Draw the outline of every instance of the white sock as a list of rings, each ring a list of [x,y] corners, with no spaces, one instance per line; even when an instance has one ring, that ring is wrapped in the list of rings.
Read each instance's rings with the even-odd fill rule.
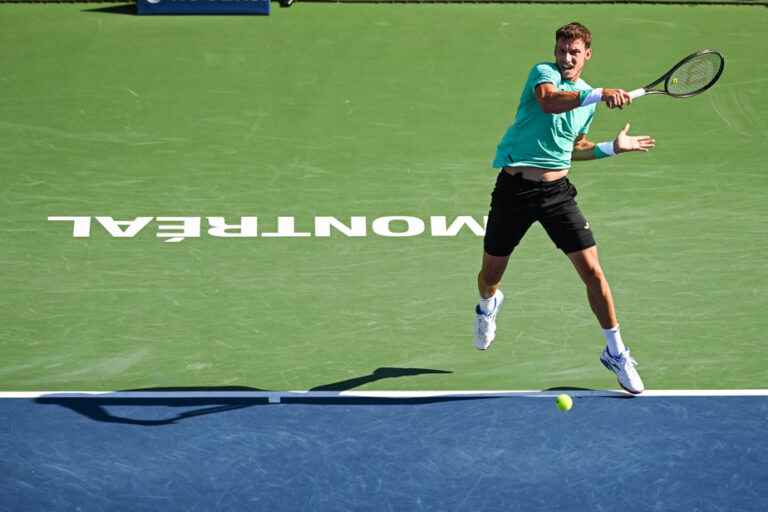
[[[606,340],[609,353],[614,356],[616,356],[624,352],[626,349],[623,343],[620,331],[619,324],[614,327],[609,329],[603,329],[603,334]]]
[[[497,306],[497,294],[495,291],[492,296],[487,299],[480,297],[479,304],[481,311],[488,314],[494,311]]]

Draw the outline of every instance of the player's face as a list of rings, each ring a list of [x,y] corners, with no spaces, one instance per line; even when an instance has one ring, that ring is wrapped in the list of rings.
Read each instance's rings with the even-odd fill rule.
[[[591,57],[591,49],[586,48],[583,40],[579,39],[571,40],[558,39],[555,48],[555,53],[556,63],[564,79],[568,81],[574,81],[578,79],[585,64]]]

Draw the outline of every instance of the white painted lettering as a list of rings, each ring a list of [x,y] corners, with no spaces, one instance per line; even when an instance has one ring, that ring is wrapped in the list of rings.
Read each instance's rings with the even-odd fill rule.
[[[419,235],[423,233],[425,229],[425,224],[423,220],[416,217],[402,216],[389,216],[375,219],[372,224],[372,228],[375,233],[381,236],[388,237],[410,237]],[[397,222],[405,222],[407,226],[405,231],[394,232],[391,228],[391,224]]]
[[[73,222],[73,237],[82,238],[90,236],[91,220],[91,216],[49,216],[47,221],[69,221]]]
[[[350,218],[350,224],[346,225],[334,217],[327,217],[321,216],[315,218],[315,236],[320,237],[331,237],[331,227],[349,237],[365,237],[367,232],[366,225],[366,217],[362,216],[354,216]]]
[[[310,237],[312,233],[304,232],[295,232],[295,217],[280,217],[278,217],[277,228],[277,232],[271,233],[262,233],[262,237]]]
[[[281,216],[276,218],[276,231],[259,233],[259,218],[255,216],[246,216],[230,219],[235,223],[228,223],[226,217],[220,216],[198,217],[139,217],[120,220],[107,216],[48,216],[48,221],[73,222],[73,238],[88,238],[91,234],[91,226],[93,218],[114,238],[133,238],[149,225],[154,219],[157,224],[157,237],[167,242],[179,242],[187,238],[200,238],[202,220],[206,219],[208,223],[206,234],[218,238],[304,238],[308,237],[329,238],[334,232],[346,237],[366,237],[371,233],[384,237],[414,237],[425,234],[435,237],[455,237],[465,232],[480,237],[484,236],[487,228],[488,217],[484,216],[481,223],[478,216],[460,215],[455,217],[429,216],[429,232],[425,232],[427,219],[411,216],[387,216],[376,218],[368,225],[368,217],[362,216],[341,217],[321,216],[313,217],[314,232],[297,231],[295,216]]]
[[[465,226],[469,228],[471,232],[478,236],[484,236],[485,232],[485,225],[487,222],[487,217],[484,218],[484,224],[482,227],[472,216],[459,216],[448,226],[446,216],[431,216],[430,220],[432,236],[441,237],[453,237],[457,235],[461,229]]]
[[[179,242],[187,238],[193,238],[200,237],[201,225],[201,221],[200,217],[157,217],[156,222],[180,222],[182,225],[158,225],[158,232],[156,236],[160,238],[167,238],[166,242]]]
[[[138,217],[132,220],[120,221],[115,220],[113,217],[107,217],[97,216],[96,219],[106,230],[111,236],[119,238],[132,238],[148,224],[152,221],[153,217]],[[123,230],[121,226],[128,226]]]
[[[240,224],[226,224],[224,217],[207,217],[210,228],[208,232],[211,236],[228,238],[239,237],[258,237],[258,217],[240,217]]]

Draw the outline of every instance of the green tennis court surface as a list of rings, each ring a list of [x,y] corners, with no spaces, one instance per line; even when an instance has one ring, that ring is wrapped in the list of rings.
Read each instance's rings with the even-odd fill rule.
[[[603,342],[576,273],[538,226],[533,228],[511,261],[503,286],[508,301],[499,319],[499,337],[490,353],[477,353],[471,342],[476,277],[482,251],[481,238],[465,227],[455,236],[432,236],[430,217],[485,216],[495,174],[489,167],[497,141],[512,118],[529,66],[550,58],[555,28],[576,18],[592,29],[594,56],[583,77],[595,86],[641,87],[683,56],[701,47],[718,48],[727,58],[725,73],[715,88],[693,99],[643,98],[622,113],[600,109],[589,138],[608,141],[629,120],[633,133],[654,135],[658,146],[652,153],[574,165],[571,178],[598,240],[603,265],[611,282],[624,334],[649,389],[766,388],[768,383],[764,353],[768,276],[763,267],[768,241],[764,148],[768,134],[765,46],[768,9],[737,6],[300,4],[265,17],[138,17],[102,4],[0,5],[0,238],[0,349],[0,390],[106,390],[162,387],[245,386],[261,389],[309,389],[370,374],[381,367],[445,370],[369,381],[365,389],[541,389],[555,387],[615,388],[615,378],[597,362]],[[279,232],[278,217],[292,217],[302,237],[225,238],[209,235],[207,217],[223,217],[232,225],[242,217],[258,217],[258,234]],[[316,217],[365,218],[365,236],[316,236]],[[172,243],[159,236],[164,217],[201,218],[201,235]],[[423,220],[425,232],[414,236],[382,236],[373,223],[389,216]],[[115,238],[97,220],[98,216],[126,222],[143,216],[153,219],[133,237]],[[48,221],[51,216],[91,217],[89,237],[73,238],[73,223]],[[395,233],[408,227],[402,219],[385,225]]]

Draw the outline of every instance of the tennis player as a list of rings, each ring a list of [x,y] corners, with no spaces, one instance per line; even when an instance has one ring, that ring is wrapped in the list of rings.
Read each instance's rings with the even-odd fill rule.
[[[555,35],[555,61],[533,65],[523,90],[514,122],[498,145],[493,167],[500,169],[493,192],[484,243],[484,256],[478,278],[480,300],[476,308],[475,347],[487,351],[496,336],[496,322],[504,297],[499,286],[511,254],[533,222],[540,222],[553,242],[570,260],[586,286],[588,301],[602,329],[607,344],[599,360],[616,374],[619,384],[630,393],[637,394],[644,390],[643,382],[635,368],[637,364],[623,343],[610,288],[600,264],[596,244],[590,225],[575,201],[577,191],[567,177],[572,160],[595,160],[633,151],[647,151],[655,146],[655,141],[647,136],[630,136],[628,123],[612,141],[595,144],[587,139],[586,135],[592,122],[597,104],[604,103],[610,108],[623,108],[632,101],[623,89],[593,88],[581,79],[583,68],[592,55],[590,30],[578,23],[571,23],[558,29]]]

